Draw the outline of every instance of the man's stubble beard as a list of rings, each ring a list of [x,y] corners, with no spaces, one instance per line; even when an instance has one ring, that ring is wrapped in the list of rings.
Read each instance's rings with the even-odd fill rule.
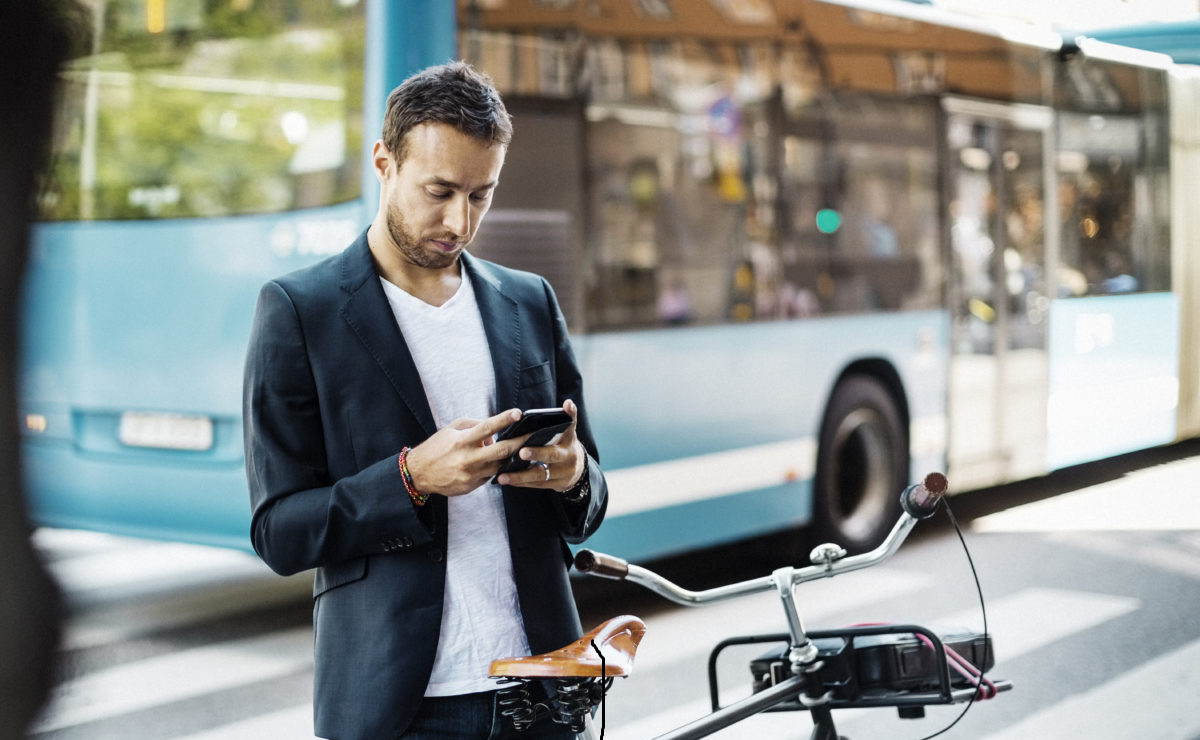
[[[401,210],[394,202],[388,205],[386,222],[389,235],[402,257],[418,267],[429,269],[444,269],[455,264],[461,251],[450,254],[421,248],[421,238],[413,235]]]

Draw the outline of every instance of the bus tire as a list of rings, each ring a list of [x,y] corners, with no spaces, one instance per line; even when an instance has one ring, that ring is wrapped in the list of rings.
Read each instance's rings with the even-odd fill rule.
[[[852,375],[839,382],[833,393],[822,424],[813,490],[813,534],[842,546],[851,553],[864,552],[878,545],[894,525],[900,511],[899,496],[908,479],[908,435],[895,398],[881,382],[867,375]]]

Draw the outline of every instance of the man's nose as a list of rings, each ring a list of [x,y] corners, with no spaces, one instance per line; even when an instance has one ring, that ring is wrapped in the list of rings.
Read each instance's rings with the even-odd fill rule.
[[[445,227],[459,237],[464,237],[470,234],[472,218],[472,211],[468,196],[453,197],[448,204],[443,215],[443,223]]]

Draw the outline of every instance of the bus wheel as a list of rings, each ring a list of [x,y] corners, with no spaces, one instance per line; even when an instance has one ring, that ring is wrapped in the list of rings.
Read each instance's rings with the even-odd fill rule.
[[[877,380],[860,375],[846,378],[836,386],[822,425],[813,497],[813,531],[817,536],[841,545],[851,553],[867,551],[880,543],[893,526],[899,514],[899,495],[907,482],[908,454],[907,434],[894,398]]]

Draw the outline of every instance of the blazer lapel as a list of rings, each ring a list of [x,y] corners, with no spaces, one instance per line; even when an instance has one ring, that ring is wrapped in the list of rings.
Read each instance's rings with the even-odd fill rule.
[[[436,425],[410,351],[396,322],[379,280],[364,232],[341,256],[341,288],[347,297],[341,308],[341,315],[380,367],[382,371],[428,436],[436,432]]]
[[[464,252],[461,259],[464,268],[469,274],[481,316],[491,355],[496,382],[497,412],[520,406],[518,395],[520,369],[522,365],[521,354],[521,329],[516,302],[504,294],[501,279],[483,263]]]

